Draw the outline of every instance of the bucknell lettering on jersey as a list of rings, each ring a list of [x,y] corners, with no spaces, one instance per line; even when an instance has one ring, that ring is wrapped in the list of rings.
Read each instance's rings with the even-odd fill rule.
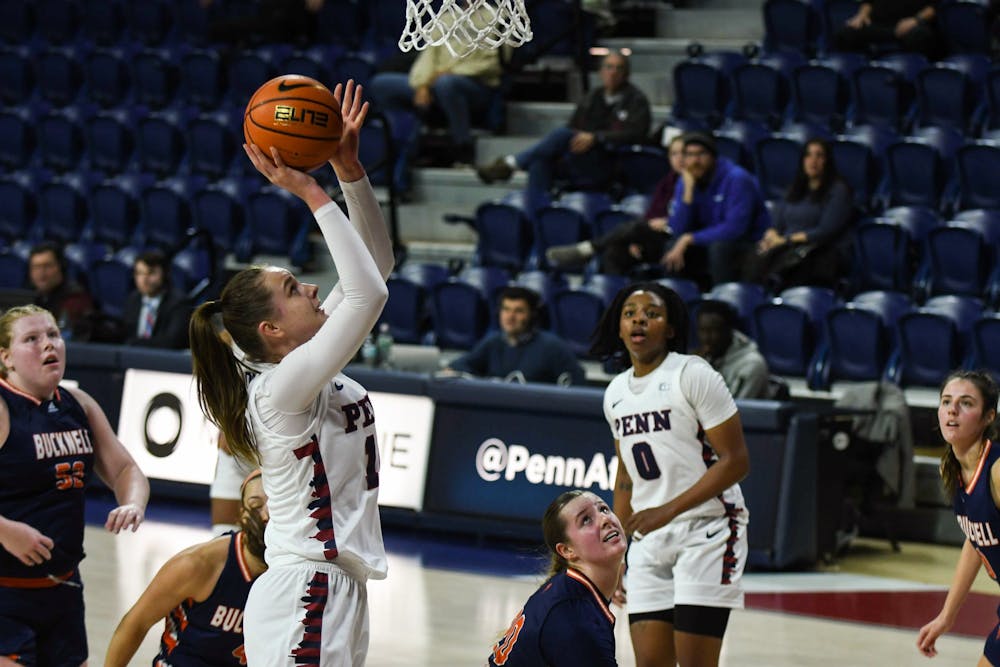
[[[671,411],[667,410],[653,411],[627,415],[615,420],[615,427],[622,437],[651,432],[671,430],[669,415]]]
[[[94,453],[88,431],[84,429],[75,429],[68,431],[35,434],[33,437],[37,460],[73,455],[87,454]]]
[[[984,522],[970,521],[967,516],[962,515],[958,515],[957,518],[961,528],[968,538],[976,545],[982,547],[986,547],[1000,545],[1000,541],[993,535],[991,527],[988,522]]]
[[[210,626],[220,628],[224,631],[242,634],[243,630],[242,626],[243,614],[243,609],[222,605],[218,605],[210,622]]]
[[[341,407],[347,421],[344,431],[350,433],[358,429],[358,421],[363,418],[361,422],[361,427],[367,427],[372,425],[375,419],[374,412],[369,396],[366,394],[359,402],[346,404]]]

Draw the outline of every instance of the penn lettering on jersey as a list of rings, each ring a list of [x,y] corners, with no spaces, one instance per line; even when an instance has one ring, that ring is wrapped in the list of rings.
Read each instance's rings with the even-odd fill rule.
[[[358,429],[358,421],[363,415],[362,427],[367,427],[373,424],[375,419],[373,406],[367,393],[358,403],[349,403],[340,407],[348,421],[344,429],[345,433],[350,433]]]
[[[88,429],[75,429],[67,431],[33,434],[37,460],[66,456],[70,455],[89,454],[94,453]]]
[[[669,414],[671,410],[667,409],[627,415],[615,420],[615,430],[623,436],[667,430],[671,430]]]
[[[1000,545],[1000,541],[993,535],[991,527],[988,522],[979,522],[969,520],[967,516],[962,515],[958,515],[957,518],[961,528],[968,538],[976,545],[980,547],[984,547]]]

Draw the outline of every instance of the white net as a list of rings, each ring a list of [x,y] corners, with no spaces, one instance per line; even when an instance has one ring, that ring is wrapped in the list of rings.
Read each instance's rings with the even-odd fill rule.
[[[532,34],[529,18],[523,0],[406,0],[406,23],[398,44],[401,51],[422,50],[430,46],[444,45],[456,57],[463,57],[478,49],[495,49],[504,45],[519,46],[531,40]],[[440,8],[434,8],[440,1]]]

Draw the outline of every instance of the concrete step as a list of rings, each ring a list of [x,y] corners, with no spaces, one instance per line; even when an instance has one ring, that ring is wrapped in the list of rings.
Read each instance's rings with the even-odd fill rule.
[[[737,8],[707,8],[679,9],[664,5],[657,12],[657,25],[656,34],[661,37],[692,39],[697,40],[720,38],[728,39],[761,40],[764,34],[762,8],[755,3],[748,8],[744,6]]]

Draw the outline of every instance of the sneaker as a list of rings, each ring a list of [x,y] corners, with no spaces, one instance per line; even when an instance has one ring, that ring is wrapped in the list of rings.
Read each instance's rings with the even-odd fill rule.
[[[477,166],[476,171],[480,179],[486,184],[490,184],[496,181],[508,181],[513,174],[513,170],[507,163],[504,157],[499,157],[491,163]]]
[[[570,266],[577,266],[586,262],[594,253],[593,245],[588,240],[580,243],[558,246],[553,246],[546,250],[545,256],[547,261],[551,266],[559,268]]]

